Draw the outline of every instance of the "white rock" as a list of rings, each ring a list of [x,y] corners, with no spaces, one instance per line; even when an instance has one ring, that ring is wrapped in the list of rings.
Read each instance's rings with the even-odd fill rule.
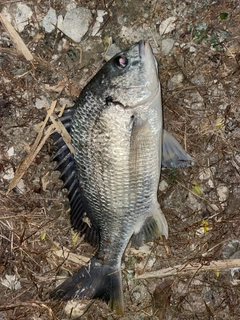
[[[58,29],[63,30],[64,26],[63,27],[63,22],[64,20],[62,15],[59,15],[57,19],[57,25]]]
[[[14,172],[13,168],[9,168],[9,170],[8,168],[3,176],[4,179],[8,180],[12,180],[14,176]]]
[[[193,210],[197,210],[197,211],[201,210],[202,207],[200,202],[198,202],[197,198],[190,192],[189,191],[187,202],[188,206]]]
[[[196,52],[196,48],[194,46],[190,46],[189,51],[191,53],[192,53]]]
[[[185,105],[185,107],[193,109],[200,109],[200,111],[203,107],[204,102],[203,98],[200,94],[199,92],[190,92],[188,96],[188,99],[184,99]]]
[[[29,24],[29,20],[31,17],[33,13],[31,9],[31,8],[26,5],[21,3],[17,3],[16,6],[16,13],[14,17],[14,25],[17,30],[17,31],[21,32],[23,31],[25,26]]]
[[[88,30],[90,24],[92,20],[92,15],[90,10],[86,8],[80,7],[81,8],[76,8],[69,11],[66,14],[63,21],[63,30],[59,27],[61,31],[74,41],[78,43],[80,42],[82,38]]]
[[[200,172],[199,177],[199,179],[202,181],[206,181],[207,179],[207,183],[211,189],[212,188],[214,187],[213,181],[211,177],[212,175],[211,176],[211,172],[210,168],[205,168],[207,169],[204,169]]]
[[[17,187],[19,190],[20,191],[23,193],[27,190],[26,189],[24,181],[22,179],[18,182]]]
[[[109,47],[107,52],[106,53],[105,57],[106,61],[110,60],[114,55],[121,51],[121,49],[115,44],[111,44]]]
[[[2,9],[1,13],[11,24],[12,22],[12,17],[10,13],[9,12],[6,7],[2,7],[4,8]]]
[[[95,36],[98,32],[100,28],[101,24],[103,21],[103,16],[107,14],[108,13],[103,10],[97,10],[97,16],[96,21],[93,27],[92,31],[92,35]]]
[[[73,1],[74,2],[70,2],[66,7],[66,11],[70,11],[77,8],[77,4]]]
[[[57,23],[57,18],[56,11],[52,8],[50,8],[47,13],[47,15],[43,18],[42,23],[41,23],[46,32],[49,33],[53,31],[54,30]]]
[[[67,305],[65,307],[64,312],[69,316],[71,316],[71,319],[79,318],[85,312],[87,307],[91,302],[85,300],[81,300],[81,303],[77,301],[71,300],[72,301],[68,301]]]
[[[66,105],[66,108],[69,108],[73,106],[73,102],[70,100],[66,98],[61,98],[59,99],[61,106]]]
[[[165,55],[169,54],[169,53],[172,49],[174,45],[175,41],[174,39],[163,39],[162,42],[162,47],[161,51],[163,55]]]
[[[159,30],[160,34],[161,35],[166,34],[172,31],[176,28],[175,22],[177,18],[177,17],[172,16],[161,22]]]
[[[14,154],[14,147],[10,147],[7,152],[8,156],[8,157],[12,157]]]
[[[92,36],[95,36],[98,32],[100,28],[101,25],[99,21],[96,20],[96,21],[92,29]]]
[[[171,89],[178,87],[182,87],[183,83],[182,85],[183,78],[184,80],[183,74],[179,73],[178,73],[172,77],[168,82],[168,88]]]
[[[220,202],[224,202],[228,199],[229,191],[228,187],[224,185],[221,185],[217,187],[217,191],[219,199]]]
[[[103,22],[103,16],[107,14],[107,12],[103,10],[97,10],[97,16],[96,20],[101,23]]]
[[[49,103],[46,97],[42,96],[39,98],[41,99],[37,98],[36,97],[35,107],[38,109],[47,108],[45,107],[49,106]]]
[[[168,184],[165,180],[161,180],[159,184],[159,189],[160,191],[164,191],[166,188],[167,190]]]

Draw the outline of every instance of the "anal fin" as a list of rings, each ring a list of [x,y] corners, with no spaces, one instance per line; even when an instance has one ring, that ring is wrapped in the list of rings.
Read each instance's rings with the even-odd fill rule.
[[[165,217],[158,203],[157,204],[153,209],[153,214],[145,220],[144,224],[139,232],[133,235],[131,241],[132,246],[137,247],[141,246],[143,242],[149,242],[153,240],[158,237],[161,237],[163,234],[167,239],[168,235],[168,225]]]

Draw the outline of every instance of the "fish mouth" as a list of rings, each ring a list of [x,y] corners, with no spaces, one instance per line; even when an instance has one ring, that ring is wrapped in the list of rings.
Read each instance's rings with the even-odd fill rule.
[[[138,44],[139,44],[139,57],[142,58],[144,57],[149,53],[153,54],[152,53],[151,47],[149,43],[143,40],[140,40]]]

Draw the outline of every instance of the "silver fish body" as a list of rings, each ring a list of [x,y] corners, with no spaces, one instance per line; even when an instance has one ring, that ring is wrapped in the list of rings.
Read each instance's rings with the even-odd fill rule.
[[[104,66],[82,91],[76,103],[70,124],[66,115],[65,126],[70,132],[72,139],[72,144],[76,152],[74,158],[67,150],[60,138],[56,144],[59,149],[57,157],[65,185],[68,189],[71,208],[71,220],[73,227],[86,235],[86,239],[91,243],[98,245],[98,250],[87,266],[82,267],[79,271],[52,292],[51,297],[66,299],[80,298],[84,299],[99,298],[109,301],[112,309],[119,313],[123,313],[123,299],[121,275],[121,259],[128,242],[132,239],[133,244],[140,245],[143,239],[148,241],[157,236],[161,235],[168,236],[168,225],[157,200],[157,193],[160,174],[162,154],[162,138],[163,134],[162,121],[161,91],[158,76],[157,64],[149,44],[141,40],[127,50],[119,53],[108,62]],[[185,160],[190,160],[186,155]]]
[[[160,85],[154,57],[149,44],[142,41],[125,52],[120,54],[113,62],[120,57],[126,56],[128,63],[125,69],[119,69],[110,62],[107,66],[107,79],[93,79],[92,87],[100,86],[101,90],[99,96],[87,87],[83,94],[83,98],[79,100],[79,106],[74,115],[72,123],[72,145],[76,151],[75,158],[79,180],[84,200],[87,206],[86,210],[91,221],[101,232],[98,254],[104,256],[119,268],[122,255],[131,236],[139,232],[146,219],[152,215],[159,216],[158,223],[162,233],[167,237],[167,223],[160,211],[157,199],[157,191],[159,180],[161,164],[161,150],[162,118]],[[106,103],[107,97],[111,97],[111,101]],[[111,73],[117,73],[116,77],[111,76]]]

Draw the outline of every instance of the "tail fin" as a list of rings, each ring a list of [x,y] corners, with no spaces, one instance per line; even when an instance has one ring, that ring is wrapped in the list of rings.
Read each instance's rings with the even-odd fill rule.
[[[110,266],[102,264],[94,256],[86,266],[81,267],[73,276],[69,278],[54,290],[51,292],[50,297],[57,300],[62,299],[62,300],[81,299],[94,299],[99,298],[109,303],[110,307],[118,314],[123,314],[124,308],[122,285],[121,272],[120,268],[117,270]]]

